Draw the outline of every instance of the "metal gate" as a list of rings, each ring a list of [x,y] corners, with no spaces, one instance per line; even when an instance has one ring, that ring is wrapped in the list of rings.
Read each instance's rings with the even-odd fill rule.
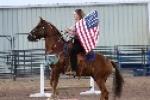
[[[6,74],[7,74],[11,75],[13,72],[12,58],[11,54],[12,55],[11,49],[12,50],[14,45],[13,44],[13,40],[14,40],[13,36],[9,35],[0,35],[0,41],[1,45],[0,52],[0,75],[2,76],[6,76]]]
[[[44,61],[45,59],[45,58],[44,41],[42,40],[38,42],[29,42],[27,39],[27,33],[18,33],[14,35],[15,40],[14,43],[15,45],[13,50],[12,51],[13,55],[13,59],[14,73],[14,79],[15,79],[17,75],[18,77],[28,75],[39,74],[40,63]]]

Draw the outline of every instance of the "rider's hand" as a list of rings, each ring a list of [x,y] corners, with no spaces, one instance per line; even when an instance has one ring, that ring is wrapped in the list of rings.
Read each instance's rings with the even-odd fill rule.
[[[63,31],[66,33],[67,33],[71,30],[68,28],[67,28]]]

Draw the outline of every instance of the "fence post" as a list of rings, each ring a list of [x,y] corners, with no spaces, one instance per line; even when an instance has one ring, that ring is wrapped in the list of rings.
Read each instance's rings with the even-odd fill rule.
[[[13,61],[14,59],[13,63],[14,67],[13,65],[13,80],[16,81],[17,71],[17,55],[16,51],[13,51]]]
[[[119,49],[117,44],[114,48],[115,51],[114,51],[116,55],[116,59],[119,66],[119,69],[121,69],[120,61],[119,54]]]
[[[146,47],[143,51],[143,58],[144,56],[143,60],[144,64],[143,62],[144,66],[144,75],[148,74],[147,73],[147,64],[149,64],[149,60],[148,57],[149,55],[148,50],[148,46],[146,46]],[[147,58],[148,61],[146,63],[146,56]]]
[[[33,53],[31,49],[31,76],[33,71],[33,70],[32,66],[33,68],[33,61],[32,63],[33,59],[32,56],[33,58]]]
[[[25,61],[26,63],[25,59],[26,61],[25,56],[25,50],[23,51],[24,59],[23,57],[24,61],[24,76],[25,74]]]

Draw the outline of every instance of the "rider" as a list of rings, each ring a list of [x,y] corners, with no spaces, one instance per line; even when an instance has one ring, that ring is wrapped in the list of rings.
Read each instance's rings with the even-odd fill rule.
[[[74,74],[75,76],[76,72],[75,73],[77,66],[77,54],[81,52],[85,52],[85,51],[82,45],[81,44],[81,43],[76,33],[75,26],[74,26],[70,28],[68,28],[65,30],[66,32],[72,34],[70,35],[74,35],[74,40],[70,53],[70,59],[72,70],[72,74]],[[85,15],[82,9],[77,9],[74,11],[74,15],[75,23],[76,23],[81,20],[84,16]]]

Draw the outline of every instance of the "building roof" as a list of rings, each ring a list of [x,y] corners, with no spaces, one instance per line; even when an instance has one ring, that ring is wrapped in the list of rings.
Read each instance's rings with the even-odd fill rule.
[[[16,7],[27,6],[25,7],[30,6],[45,5],[71,5],[74,4],[72,5],[90,4],[94,3],[97,4],[95,3],[104,4],[119,3],[139,3],[146,2],[150,2],[150,0],[0,0],[0,7]]]

